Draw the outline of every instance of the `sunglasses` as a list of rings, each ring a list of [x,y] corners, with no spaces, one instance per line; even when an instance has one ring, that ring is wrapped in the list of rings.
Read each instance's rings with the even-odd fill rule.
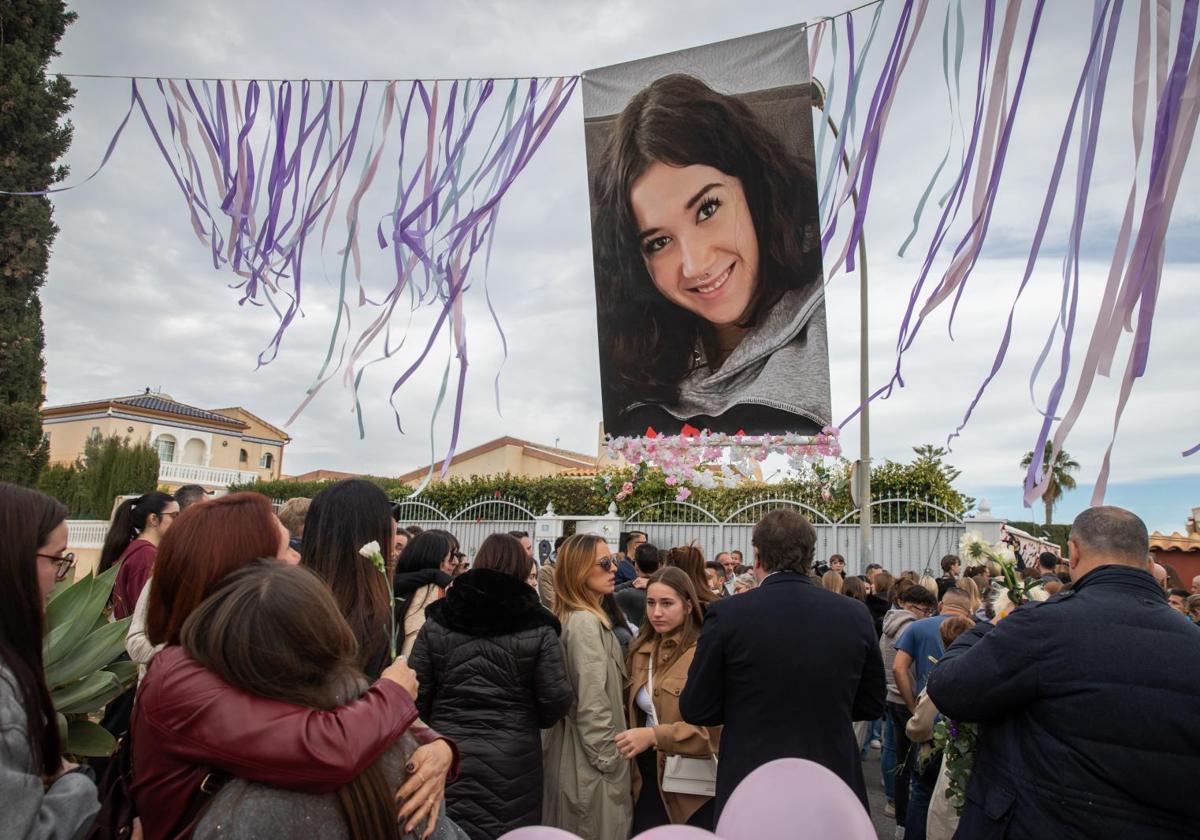
[[[66,579],[67,574],[77,561],[74,552],[69,552],[60,556],[41,554],[36,555],[40,558],[51,560],[55,563],[56,567],[55,579],[60,582]]]
[[[610,556],[599,559],[596,564],[605,572],[610,572],[616,567],[616,561],[613,556]]]

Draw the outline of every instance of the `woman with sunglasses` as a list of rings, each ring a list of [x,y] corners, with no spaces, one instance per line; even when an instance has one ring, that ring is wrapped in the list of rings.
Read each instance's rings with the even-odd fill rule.
[[[118,620],[132,615],[143,588],[151,575],[158,546],[163,536],[180,512],[179,504],[170,494],[154,491],[141,496],[125,500],[117,509],[103,546],[97,571],[101,574],[115,563],[122,563],[113,589],[113,617]]]
[[[57,718],[43,672],[44,607],[57,581],[64,578],[74,558],[66,552],[68,536],[66,507],[43,493],[0,482],[0,541],[5,546],[0,556],[0,592],[4,593],[4,605],[0,612],[0,800],[3,804],[0,832],[6,838],[76,837],[91,823],[99,809],[96,787],[87,770],[64,760]]]
[[[621,649],[601,600],[614,589],[616,562],[602,536],[577,534],[562,544],[555,567],[555,613],[561,623],[565,663],[574,696],[569,713],[548,732],[544,742],[545,793],[543,800],[543,823],[594,840],[624,840],[628,837],[632,815],[630,762],[621,755],[616,739],[625,729],[624,704],[625,669]]]

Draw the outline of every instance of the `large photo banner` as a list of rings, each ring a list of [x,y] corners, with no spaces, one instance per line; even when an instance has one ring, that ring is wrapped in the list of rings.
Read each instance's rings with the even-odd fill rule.
[[[829,368],[806,29],[800,25],[586,72],[583,76],[585,133],[590,193],[604,426],[611,435],[679,434],[684,426],[726,433],[815,433],[831,423]]]

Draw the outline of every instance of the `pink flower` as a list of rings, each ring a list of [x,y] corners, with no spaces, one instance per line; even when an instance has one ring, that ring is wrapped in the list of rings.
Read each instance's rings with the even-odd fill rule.
[[[665,479],[665,483],[669,486],[675,486],[678,482],[677,476],[671,475]]]
[[[625,482],[622,487],[622,492],[627,495],[633,491],[633,484],[630,482]]]
[[[681,487],[676,497],[676,502],[683,502],[687,500],[692,494],[690,490],[686,487]]]

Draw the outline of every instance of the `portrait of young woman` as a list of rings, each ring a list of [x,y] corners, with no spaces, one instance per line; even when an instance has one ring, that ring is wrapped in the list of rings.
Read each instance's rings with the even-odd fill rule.
[[[590,141],[592,222],[605,428],[613,435],[644,435],[648,426],[660,433],[678,433],[683,425],[725,432],[814,434],[831,422],[830,385],[818,214],[811,129],[796,123],[811,119],[807,85],[794,85],[749,96],[724,95],[690,74],[663,75],[635,93],[616,118],[605,122],[607,136],[602,146]],[[773,114],[769,124],[759,113]]]

